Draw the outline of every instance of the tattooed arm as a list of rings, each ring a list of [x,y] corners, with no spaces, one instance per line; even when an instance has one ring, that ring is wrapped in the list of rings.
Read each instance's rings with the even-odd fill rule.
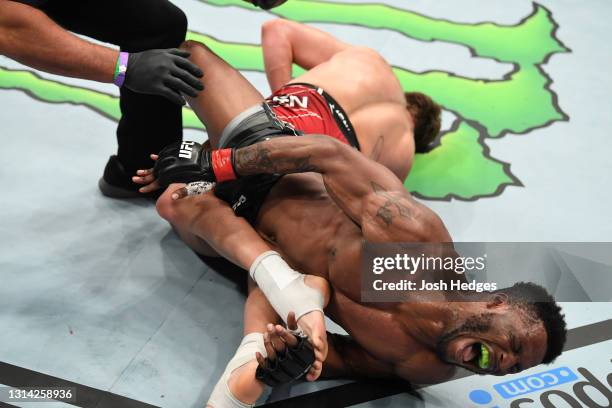
[[[316,172],[321,174],[327,190],[332,199],[353,221],[361,226],[366,239],[372,241],[450,241],[450,237],[443,224],[436,214],[412,198],[402,183],[390,170],[368,158],[358,151],[327,136],[309,135],[310,136],[276,138],[238,149],[235,155],[236,172],[242,176],[266,173],[271,174],[285,174],[307,172]]]

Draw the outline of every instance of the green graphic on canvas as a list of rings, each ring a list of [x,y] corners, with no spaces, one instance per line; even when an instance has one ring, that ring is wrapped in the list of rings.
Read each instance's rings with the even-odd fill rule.
[[[276,15],[302,22],[322,22],[360,26],[371,29],[389,29],[418,40],[450,42],[468,47],[475,56],[513,64],[514,69],[501,80],[471,79],[440,71],[419,73],[395,66],[395,71],[405,91],[420,91],[429,95],[459,118],[452,129],[442,135],[439,146],[425,155],[417,155],[413,169],[405,184],[410,191],[423,198],[472,200],[500,194],[507,185],[520,185],[520,181],[510,172],[510,164],[494,159],[485,143],[486,139],[527,132],[568,118],[557,105],[557,97],[550,89],[551,81],[542,66],[553,54],[570,51],[555,37],[557,27],[550,12],[535,3],[533,12],[516,25],[505,26],[492,23],[466,24],[431,18],[409,11],[378,4],[351,4],[306,0],[291,0],[273,11]],[[39,100],[51,103],[68,103],[85,106],[113,120],[119,120],[118,98],[94,90],[67,85],[42,78],[33,73],[0,67],[0,89],[20,89]],[[263,71],[263,61],[259,45],[226,42],[200,33],[190,32],[188,38],[204,42],[238,70]],[[200,0],[215,6],[237,6],[261,12],[241,0]],[[190,109],[184,108],[184,124],[186,128],[204,128]]]

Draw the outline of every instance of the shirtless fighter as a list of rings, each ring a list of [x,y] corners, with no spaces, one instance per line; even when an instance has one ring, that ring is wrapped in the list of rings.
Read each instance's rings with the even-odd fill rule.
[[[552,361],[561,353],[565,338],[565,324],[559,308],[543,289],[526,283],[494,293],[466,294],[461,302],[446,303],[445,294],[433,294],[429,302],[383,304],[361,302],[360,270],[362,242],[450,242],[450,237],[441,220],[425,206],[413,200],[401,182],[410,167],[393,158],[404,156],[414,123],[398,84],[381,80],[381,72],[391,72],[386,62],[371,50],[343,45],[301,77],[289,83],[310,83],[323,96],[322,88],[337,99],[324,105],[345,108],[341,112],[348,125],[363,112],[364,123],[369,117],[367,109],[393,103],[402,108],[409,120],[397,140],[387,144],[386,135],[395,133],[381,120],[379,132],[355,129],[362,153],[344,132],[345,139],[323,136],[278,137],[299,133],[325,133],[318,130],[294,128],[279,120],[268,104],[262,104],[262,96],[239,74],[201,44],[187,43],[193,62],[205,71],[205,92],[188,102],[207,127],[212,148],[223,147],[208,153],[195,144],[171,148],[163,152],[156,168],[161,180],[204,180],[220,182],[213,193],[173,201],[180,185],[171,185],[157,203],[159,212],[195,250],[208,255],[212,249],[248,270],[282,318],[291,310],[305,318],[322,309],[350,334],[350,338],[329,335],[329,352],[325,359],[326,375],[385,377],[397,376],[416,383],[435,383],[448,379],[458,365],[479,373],[502,375]],[[261,389],[255,389],[253,354],[273,354],[257,331],[245,327],[245,338],[223,377],[222,392],[236,403],[253,403]],[[154,178],[143,170],[141,183],[150,183]],[[294,268],[306,274],[306,279],[285,264],[283,258]],[[319,300],[314,300],[308,291],[319,292]],[[351,72],[339,81],[337,72],[346,72]],[[288,343],[294,339],[279,331]],[[330,282],[330,289],[315,278]],[[293,295],[301,301],[291,304]],[[548,299],[533,303],[533,298]],[[384,166],[367,157],[377,158]]]
[[[391,168],[400,179],[405,178],[411,166],[415,150],[424,152],[440,130],[440,107],[425,95],[417,93],[404,93],[390,66],[375,51],[361,47],[353,47],[311,27],[281,19],[265,23],[262,30],[262,44],[267,76],[274,93],[266,102],[265,109],[272,110],[276,120],[291,123],[293,129],[312,134],[324,134],[354,147]],[[226,145],[229,139],[240,140],[245,128],[251,133],[257,128],[255,139],[265,139],[269,120],[261,103],[262,97],[241,75],[226,64],[214,64],[207,68],[207,79],[217,74],[231,98],[220,98],[214,107],[224,114],[204,117],[205,112],[198,113],[207,126],[211,142]],[[268,191],[279,177],[259,177],[257,183],[243,182],[240,188],[218,187],[217,192],[224,189],[228,199],[241,216],[254,223]],[[310,72],[290,82],[293,62]],[[260,253],[253,251],[248,259],[231,259],[247,269]],[[296,312],[302,328],[311,317],[299,318],[307,312],[290,309]],[[346,75],[346,64],[357,64],[350,76]],[[147,193],[157,187],[156,182],[140,190]],[[184,233],[183,238],[195,245],[199,241]],[[149,178],[134,177],[136,183],[150,182]],[[323,317],[318,315],[316,325],[323,329]],[[252,144],[255,138],[248,136],[241,144]],[[238,104],[254,104],[244,111]],[[232,118],[230,125],[223,118]],[[286,129],[292,135],[297,133],[291,129]],[[314,341],[312,331],[306,330]],[[324,329],[317,334],[324,336]]]

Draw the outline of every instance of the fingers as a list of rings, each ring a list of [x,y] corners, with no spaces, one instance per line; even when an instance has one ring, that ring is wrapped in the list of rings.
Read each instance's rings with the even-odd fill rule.
[[[171,196],[172,200],[176,200],[181,199],[188,196],[188,191],[186,187],[182,187],[173,192]]]
[[[142,193],[147,193],[152,192],[157,190],[161,187],[158,181],[156,180],[151,183],[147,185],[140,188],[139,187],[139,192]]]
[[[137,184],[141,184],[144,185],[149,184],[155,181],[155,176],[153,174],[153,169],[148,169],[144,170],[138,170],[137,172],[137,176],[132,176],[132,181]]]
[[[286,343],[288,347],[293,347],[297,346],[298,342],[298,340],[294,335],[289,332],[283,327],[281,325],[278,325],[274,326],[277,337],[278,336],[282,339],[284,343]]]
[[[270,339],[272,345],[277,353],[283,353],[286,351],[286,347],[285,343],[282,338],[277,333],[276,326],[272,324],[268,324],[266,328],[268,332]]]
[[[256,359],[258,363],[261,367],[266,368],[267,366],[267,362],[266,360],[260,352],[256,352]]]
[[[321,352],[325,352],[326,350],[326,339],[324,339],[319,335],[313,335],[311,339],[311,343],[316,350],[321,350]]]
[[[185,58],[174,58],[175,65],[186,70],[193,75],[198,78],[201,78],[204,74],[201,68],[200,68],[196,65],[187,59]]]
[[[132,180],[134,183],[144,185],[139,190],[139,192],[144,193],[148,193],[156,190],[161,187],[155,178],[153,173],[153,169],[142,169],[137,171],[137,175],[132,177]],[[155,155],[151,155],[152,159],[153,156],[158,157]]]
[[[306,376],[306,380],[312,382],[312,381],[316,381],[320,376],[322,372],[322,367],[320,364],[316,369],[315,366],[319,362],[315,362],[312,367],[309,371]]]
[[[182,93],[183,94],[188,95],[192,97],[196,97],[198,93],[198,90],[192,87],[187,83],[176,77],[172,76],[165,79],[164,82],[165,85],[173,90],[173,91]]]
[[[287,319],[287,326],[289,330],[297,330],[298,328],[297,319],[296,321],[295,313],[293,312],[289,312]]]
[[[268,360],[275,360],[276,358],[276,352],[272,344],[270,336],[268,332],[264,333],[264,344],[266,351]]]
[[[153,173],[153,168],[148,169],[143,169],[137,170],[136,175],[131,178],[134,183],[143,185],[146,187],[151,184],[155,182],[155,177]],[[156,190],[159,188],[159,184],[155,184],[149,188],[142,188],[138,190],[144,193]],[[154,154],[150,154],[150,158],[155,161],[158,159],[158,155]]]
[[[171,101],[173,103],[177,105],[183,106],[187,103],[186,102],[182,96],[178,93],[169,88],[165,87],[161,87],[163,88],[159,91],[159,95],[164,97]]]
[[[267,324],[264,334],[264,344],[268,358],[264,358],[260,353],[256,353],[256,358],[259,365],[263,368],[267,368],[276,367],[276,363],[274,363],[279,356],[284,356],[287,351],[285,347],[296,347],[299,343],[298,338],[287,329],[280,325]],[[308,381],[314,381],[318,379],[322,372],[324,358],[321,350],[314,350],[315,360],[304,378]],[[297,325],[294,313],[289,313],[287,321],[293,326],[297,327]],[[282,368],[282,360],[280,363]]]
[[[132,181],[137,184],[139,184],[145,186],[154,182],[156,178],[152,175],[147,175],[145,176],[134,176],[132,177]]]
[[[203,84],[194,76],[188,72],[182,69],[176,68],[171,71],[172,75],[180,80],[184,82],[197,91],[202,91],[204,88]]]
[[[323,358],[323,354],[320,350],[314,349],[315,361],[315,363],[317,363],[321,365],[322,367],[322,363],[325,359]]]
[[[312,366],[310,370],[308,372],[306,376],[306,380],[309,381],[313,381],[317,380],[320,376],[322,372],[322,363],[318,361],[315,361]]]
[[[177,56],[185,58],[189,58],[191,55],[191,53],[189,51],[181,49],[175,48],[173,48],[168,50],[169,53]]]
[[[145,176],[152,175],[153,173],[153,168],[149,168],[151,169],[143,169],[137,170],[136,174],[139,176]]]

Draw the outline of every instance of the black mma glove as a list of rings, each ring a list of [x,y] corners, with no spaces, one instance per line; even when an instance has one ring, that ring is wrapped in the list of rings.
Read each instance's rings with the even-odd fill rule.
[[[188,183],[196,181],[221,182],[233,180],[237,178],[234,168],[234,149],[207,150],[203,148],[201,144],[191,141],[184,141],[167,146],[160,152],[154,167],[153,173],[161,187],[166,187],[172,183]]]
[[[287,0],[249,0],[252,4],[265,10],[268,10],[284,4]]]
[[[203,71],[189,60],[190,52],[178,49],[155,49],[136,53],[129,53],[127,68],[124,86],[135,92],[146,94],[160,95],[179,105],[185,105],[182,93],[196,98],[198,92],[204,89],[203,84],[197,79],[203,76]]]
[[[308,337],[297,333],[298,344],[294,347],[287,346],[284,352],[276,352],[277,356],[275,360],[266,359],[266,367],[258,366],[256,372],[256,378],[266,384],[272,387],[298,380],[304,376],[311,369],[315,359],[314,349],[307,339]]]

